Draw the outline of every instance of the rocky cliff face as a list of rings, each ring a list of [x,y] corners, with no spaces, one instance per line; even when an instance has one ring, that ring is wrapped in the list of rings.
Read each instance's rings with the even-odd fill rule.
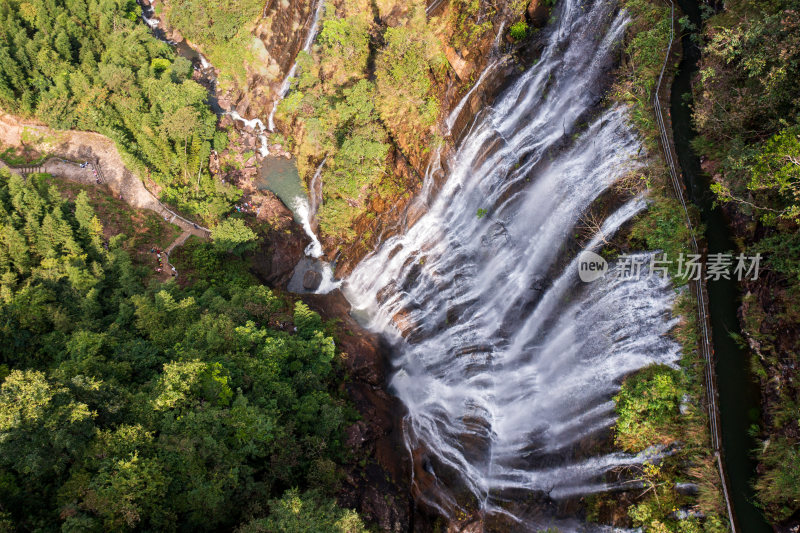
[[[440,104],[439,120],[425,133],[389,128],[391,148],[387,158],[387,171],[395,176],[401,185],[395,194],[374,193],[367,195],[365,212],[354,220],[352,226],[357,238],[345,239],[338,236],[322,235],[328,259],[338,258],[336,271],[337,277],[346,277],[360,260],[382,241],[412,225],[426,209],[425,203],[418,200],[426,174],[432,174],[435,189],[447,171],[439,163],[446,165],[447,155],[471,122],[477,112],[489,104],[517,68],[527,66],[538,54],[539,48],[535,33],[548,21],[549,9],[542,0],[532,0],[529,4],[503,0],[482,7],[480,23],[485,30],[468,45],[457,47],[459,14],[464,7],[455,0],[435,0],[428,3],[427,15],[449,64],[443,75],[435,77],[434,95]],[[401,23],[408,9],[406,3],[389,0],[377,4],[374,32],[378,34]],[[529,37],[516,42],[508,35],[509,27],[516,21],[524,21],[530,26]],[[304,124],[277,124],[290,136],[301,134]],[[307,183],[311,176],[305,175]]]
[[[251,117],[267,116],[271,112],[273,100],[277,97],[280,86],[290,70],[299,51],[310,29],[314,6],[314,0],[268,0],[262,15],[250,33],[264,46],[259,52],[259,63],[247,65],[247,78],[244,85],[235,84],[222,95],[221,103],[227,104],[227,109],[236,109],[242,116]]]
[[[223,111],[236,110],[241,116],[249,118],[268,116],[280,87],[287,75],[309,31],[314,7],[314,0],[268,0],[260,16],[239,31],[248,33],[253,38],[248,42],[249,50],[243,50],[241,56],[237,58],[243,64],[245,76],[232,75],[232,65],[214,64],[221,81],[217,88],[217,98]],[[172,6],[170,0],[142,0],[142,4],[156,8],[161,27],[169,40],[180,43],[185,40],[179,29],[166,25]],[[186,41],[191,47],[206,56],[210,55],[209,45]]]

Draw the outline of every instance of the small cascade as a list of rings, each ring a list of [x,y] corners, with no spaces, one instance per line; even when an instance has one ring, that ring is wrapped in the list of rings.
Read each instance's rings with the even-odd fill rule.
[[[501,59],[495,59],[488,63],[481,73],[478,79],[469,91],[464,95],[445,121],[446,131],[445,135],[449,136],[455,123],[459,117],[464,107],[470,99],[475,90],[479,88],[486,77],[498,66],[502,64],[503,60]]]
[[[258,118],[250,119],[246,119],[239,114],[236,110],[234,110],[227,113],[233,119],[242,123],[245,127],[253,130],[258,133],[258,138],[260,142],[259,153],[263,158],[269,155],[269,150],[266,130],[262,121]]]
[[[296,265],[293,276],[287,287],[290,292],[305,293],[326,294],[341,287],[342,281],[334,278],[333,268],[330,263],[322,259],[323,253],[323,247],[312,227],[311,223],[312,217],[309,204],[306,198],[296,197],[293,204],[293,211],[298,218],[307,236],[311,239],[311,243],[304,250],[306,257]],[[317,278],[313,285],[307,283],[309,272],[313,273],[311,279]]]
[[[293,212],[311,241],[304,251],[306,258],[300,261],[296,267],[294,274],[288,285],[288,289],[293,292],[312,292],[318,294],[326,294],[340,287],[343,281],[334,279],[333,268],[330,263],[322,259],[324,251],[321,243],[313,228],[312,223],[321,202],[321,175],[327,158],[325,158],[317,168],[310,184],[308,197],[296,196],[292,202]],[[306,283],[306,277],[309,272],[313,272],[312,279],[316,278],[317,282],[315,287]]]
[[[154,30],[158,28],[160,24],[160,20],[154,17],[155,13],[153,8],[151,5],[147,5],[139,4],[142,8],[142,13],[141,17],[147,26]]]
[[[500,46],[500,44],[503,34],[504,29],[505,29],[506,22],[507,21],[503,20],[496,35],[493,43],[493,47],[495,51],[499,50]]]
[[[275,128],[274,117],[278,106],[290,89],[292,80],[294,77],[298,67],[296,59],[293,65],[284,80],[279,90],[277,97],[273,102],[273,106],[268,118],[268,123],[269,131],[273,132]],[[303,46],[302,51],[309,52],[316,36],[320,18],[324,9],[324,0],[317,0],[317,5],[314,14],[312,24]]]
[[[296,197],[293,203],[293,210],[300,219],[303,228],[308,237],[311,239],[311,243],[306,247],[305,252],[306,255],[313,258],[320,258],[323,253],[323,248],[318,238],[312,229],[311,222],[312,217],[308,200],[306,198]]]

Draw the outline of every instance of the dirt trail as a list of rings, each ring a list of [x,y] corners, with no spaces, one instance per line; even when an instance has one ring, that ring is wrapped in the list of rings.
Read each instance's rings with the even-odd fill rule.
[[[113,142],[108,138],[97,133],[77,131],[58,131],[45,126],[0,113],[0,143],[15,147],[33,147],[38,151],[52,156],[38,165],[28,165],[10,170],[24,175],[31,170],[49,173],[55,176],[90,185],[102,184],[107,186],[115,196],[119,197],[134,208],[153,210],[169,222],[178,226],[186,233],[205,238],[210,237],[210,230],[199,226],[179,215],[162,204],[144,185],[141,179],[131,172],[125,165]],[[81,169],[83,161],[91,164]],[[93,172],[97,169],[97,178]],[[9,167],[1,162],[2,167]]]

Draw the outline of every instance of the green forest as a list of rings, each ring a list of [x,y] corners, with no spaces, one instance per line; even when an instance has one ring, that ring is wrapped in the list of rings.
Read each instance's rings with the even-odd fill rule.
[[[175,56],[171,47],[152,36],[139,17],[141,10],[134,0],[4,0],[0,5],[0,107],[19,116],[37,118],[53,128],[97,131],[113,139],[128,166],[142,176],[146,176],[162,189],[162,200],[208,223],[218,220],[240,196],[239,191],[213,180],[208,171],[208,158],[212,148],[224,142],[224,135],[215,135],[216,117],[207,104],[207,90],[191,79],[193,68],[188,60]]]
[[[1,173],[0,186],[0,381],[0,531],[79,531],[209,531],[238,528],[244,532],[315,530],[361,532],[359,516],[337,507],[332,497],[338,478],[337,464],[345,457],[341,430],[354,415],[335,388],[341,372],[335,342],[318,315],[299,302],[294,304],[257,283],[243,267],[210,242],[195,246],[196,268],[216,270],[215,280],[184,288],[174,284],[145,283],[150,268],[136,267],[121,246],[124,234],[104,242],[101,224],[84,192],[66,202],[42,175],[27,180]]]
[[[734,229],[742,247],[752,254],[761,253],[766,257],[767,280],[745,285],[742,312],[745,341],[752,351],[752,370],[761,382],[765,413],[763,425],[751,429],[764,443],[754,452],[762,466],[755,486],[761,505],[770,521],[781,522],[800,510],[800,449],[798,408],[800,392],[795,375],[800,358],[800,143],[800,3],[795,0],[726,2],[724,10],[705,21],[703,53],[695,93],[694,119],[700,134],[695,143],[696,150],[707,158],[706,170],[712,175],[712,187],[719,201],[733,213]]]

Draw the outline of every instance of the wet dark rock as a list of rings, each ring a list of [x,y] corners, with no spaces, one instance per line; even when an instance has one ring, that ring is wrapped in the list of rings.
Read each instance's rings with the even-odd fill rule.
[[[269,223],[267,232],[259,242],[259,247],[253,254],[252,268],[254,272],[262,281],[271,286],[284,286],[292,276],[295,266],[303,256],[308,240],[303,231],[294,222],[293,215],[274,194],[268,191],[259,191],[258,196],[258,202],[253,204],[258,206],[258,210],[261,218]]]
[[[676,483],[674,487],[675,492],[682,495],[692,496],[696,496],[699,492],[699,486],[693,483]]]
[[[338,495],[339,505],[357,510],[381,531],[400,532],[410,531],[412,513],[409,482],[410,478],[410,464],[402,442],[402,419],[406,410],[399,401],[386,392],[386,354],[388,350],[375,335],[365,330],[349,315],[350,305],[338,289],[324,295],[311,294],[303,296],[304,301],[327,321],[334,318],[341,320],[336,342],[341,354],[341,362],[350,378],[345,387],[348,396],[362,418],[345,429],[345,443],[354,453],[355,463],[346,467],[347,476]]]
[[[356,453],[360,451],[365,443],[370,439],[370,431],[368,426],[362,421],[358,421],[347,428],[345,432],[345,442],[346,446]]]
[[[322,276],[319,272],[310,269],[305,272],[303,276],[303,286],[306,290],[313,291],[319,288],[322,280]]]

